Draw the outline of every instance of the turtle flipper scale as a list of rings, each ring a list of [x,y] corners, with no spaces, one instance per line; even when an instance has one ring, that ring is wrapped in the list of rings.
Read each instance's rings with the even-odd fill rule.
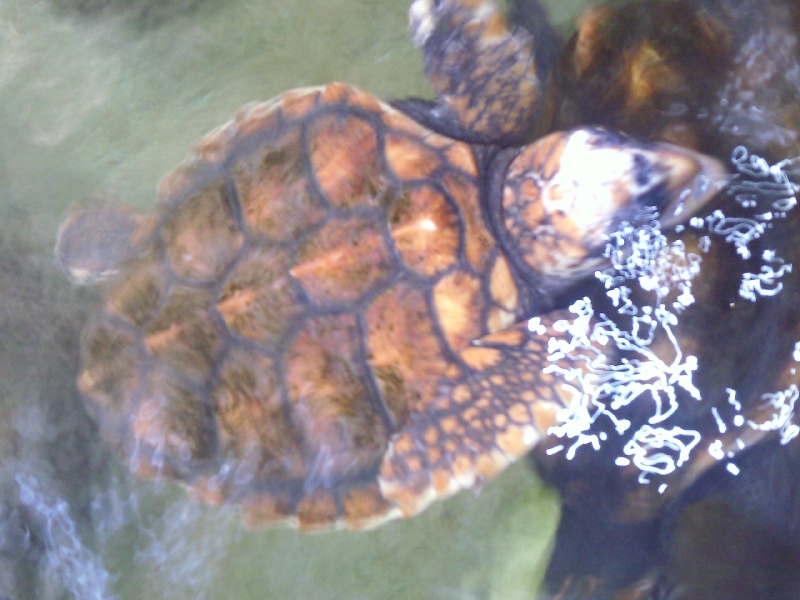
[[[541,84],[534,55],[534,48],[530,34],[521,27],[511,28],[492,0],[415,0],[409,11],[411,32],[415,43],[423,48],[425,73],[440,96],[438,101],[432,104],[417,100],[398,102],[398,107],[434,129],[447,128],[446,134],[475,142],[508,144],[522,141],[529,135],[541,103]]]
[[[557,353],[558,344],[571,342],[574,335],[567,322],[576,315],[566,311],[554,311],[548,315],[521,322],[509,328],[476,340],[460,354],[463,365],[459,373],[443,375],[438,398],[429,411],[413,414],[406,425],[392,439],[379,471],[379,484],[386,499],[396,504],[406,517],[416,514],[436,500],[446,498],[463,489],[475,488],[524,455],[546,436],[549,428],[557,422],[557,413],[568,406],[574,392],[572,384],[549,368],[577,364]],[[593,342],[598,356],[610,351]]]

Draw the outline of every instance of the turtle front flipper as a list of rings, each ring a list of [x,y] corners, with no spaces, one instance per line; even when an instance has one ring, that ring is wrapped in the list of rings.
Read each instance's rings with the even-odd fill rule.
[[[616,352],[612,343],[607,348],[587,338],[593,324],[590,320],[580,321],[569,311],[555,311],[550,314],[521,322],[511,328],[481,337],[460,353],[461,368],[441,377],[438,397],[429,410],[412,414],[405,427],[393,436],[380,468],[379,481],[383,495],[398,506],[405,517],[418,513],[435,500],[447,498],[460,490],[477,487],[531,450],[557,421],[558,413],[569,406],[579,384],[570,379],[591,368],[590,363],[574,362],[561,351],[579,340],[596,361],[608,360],[607,352]]]
[[[436,103],[414,100],[400,101],[396,106],[427,126],[453,137],[473,142],[509,144],[523,141],[529,136],[542,102],[542,82],[538,72],[532,36],[523,27],[510,27],[504,17],[491,0],[415,0],[410,9],[410,26],[414,42],[423,48],[425,72],[440,96]],[[542,35],[543,40],[554,37]]]

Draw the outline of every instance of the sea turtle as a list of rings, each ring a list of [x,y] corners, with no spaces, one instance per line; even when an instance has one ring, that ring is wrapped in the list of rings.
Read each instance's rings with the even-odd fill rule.
[[[122,448],[137,474],[174,476],[205,500],[238,503],[250,523],[282,521],[304,528],[373,527],[392,517],[415,515],[432,501],[480,484],[534,447],[570,400],[564,378],[548,370],[565,362],[551,356],[554,344],[569,338],[557,300],[562,292],[603,265],[607,235],[642,210],[657,209],[662,228],[682,223],[718,192],[727,172],[721,162],[674,143],[641,141],[591,125],[550,133],[530,144],[519,146],[536,128],[547,131],[546,74],[527,29],[509,25],[490,0],[416,0],[410,8],[413,39],[424,48],[426,72],[440,96],[435,103],[412,100],[392,106],[341,82],[287,92],[268,102],[244,106],[233,120],[204,137],[190,157],[160,182],[155,213],[143,216],[111,203],[74,209],[60,227],[55,253],[72,280],[99,286],[104,302],[83,332],[78,385],[107,440]],[[598,354],[617,351],[597,344]]]
[[[56,252],[71,279],[100,286],[104,304],[84,331],[78,384],[107,439],[123,449],[138,474],[173,476],[206,500],[239,503],[249,523],[287,522],[308,529],[376,526],[391,517],[415,515],[433,500],[480,484],[531,448],[538,472],[563,495],[563,514],[544,586],[549,598],[711,598],[724,582],[707,579],[685,555],[709,536],[721,550],[744,546],[712,528],[746,530],[754,549],[741,560],[782,566],[800,558],[800,507],[796,506],[800,438],[791,438],[798,381],[800,281],[789,270],[800,244],[786,157],[798,154],[798,9],[785,0],[683,0],[605,5],[588,10],[559,59],[538,3],[514,1],[509,26],[492,3],[478,0],[417,0],[411,7],[412,34],[424,50],[426,71],[439,94],[437,101],[407,100],[388,105],[343,83],[294,91],[241,110],[234,121],[211,133],[160,186],[156,213],[145,217],[109,203],[74,209],[60,229]],[[738,173],[713,206],[724,210],[686,221],[718,191],[726,170],[699,150],[725,161],[733,154]],[[792,586],[780,579],[769,598]]]

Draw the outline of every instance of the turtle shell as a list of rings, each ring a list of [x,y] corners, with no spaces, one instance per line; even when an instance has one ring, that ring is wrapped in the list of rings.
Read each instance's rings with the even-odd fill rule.
[[[341,83],[289,92],[268,103],[245,106],[232,122],[204,137],[192,157],[161,181],[156,214],[145,217],[115,206],[93,207],[72,213],[61,228],[56,252],[73,279],[101,282],[104,305],[83,333],[79,385],[107,438],[123,449],[138,475],[177,477],[206,500],[238,502],[251,522],[285,521],[306,528],[344,524],[358,529],[419,511],[433,499],[475,484],[524,454],[538,438],[534,413],[550,420],[548,405],[560,406],[557,389],[534,360],[545,351],[524,325],[507,329],[522,316],[526,301],[481,212],[478,164],[469,145],[435,134],[367,94]],[[498,346],[520,350],[531,342],[539,345],[525,357],[529,391],[513,405],[496,405],[508,396],[489,388],[522,390],[510,368],[503,371]],[[457,387],[476,372],[484,374],[483,387]],[[482,397],[475,407],[462,415],[453,404]],[[416,437],[397,431],[414,426]],[[485,337],[482,348],[470,344]]]

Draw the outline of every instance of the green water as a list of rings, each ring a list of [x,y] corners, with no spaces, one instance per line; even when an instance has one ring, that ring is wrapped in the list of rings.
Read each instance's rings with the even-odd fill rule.
[[[204,0],[193,10],[166,17],[157,25],[142,19],[139,9],[113,9],[92,17],[55,15],[47,1],[0,0],[0,329],[0,598],[184,598],[511,599],[531,597],[541,577],[559,512],[555,496],[541,487],[524,464],[514,466],[478,494],[466,492],[408,522],[394,522],[374,532],[301,535],[285,530],[245,531],[232,510],[195,505],[175,486],[132,482],[99,440],[72,389],[78,327],[92,298],[69,288],[52,263],[50,251],[58,221],[68,206],[96,194],[120,198],[144,210],[151,206],[157,182],[206,131],[229,119],[239,105],[295,87],[342,79],[387,98],[431,94],[422,74],[420,57],[405,34],[407,2],[398,0]],[[567,24],[580,2],[554,2],[553,21]],[[26,541],[26,527],[36,534]]]

